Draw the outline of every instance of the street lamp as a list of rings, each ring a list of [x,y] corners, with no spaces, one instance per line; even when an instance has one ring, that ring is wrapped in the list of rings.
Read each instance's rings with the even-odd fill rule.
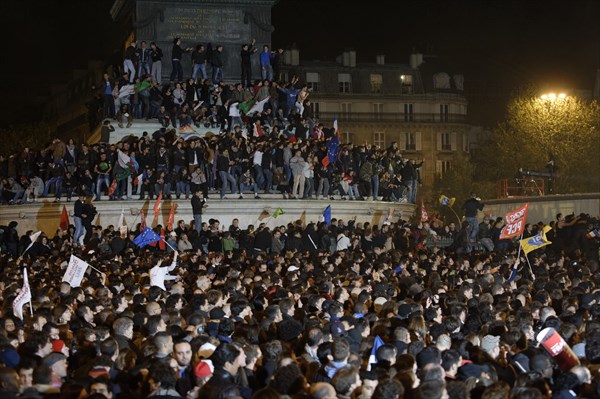
[[[560,99],[561,100],[566,98],[568,96],[564,93],[560,93],[558,94],[551,92],[552,93],[543,94],[539,97],[543,100],[548,101],[555,101],[558,99]]]

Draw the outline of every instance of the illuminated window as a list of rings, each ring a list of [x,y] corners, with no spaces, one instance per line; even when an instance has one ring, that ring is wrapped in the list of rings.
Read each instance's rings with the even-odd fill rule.
[[[382,90],[382,84],[383,78],[381,74],[371,74],[370,77],[371,92],[374,93],[380,93]]]
[[[413,76],[411,75],[401,75],[400,78],[402,85],[402,93],[405,94],[412,94],[413,88]]]

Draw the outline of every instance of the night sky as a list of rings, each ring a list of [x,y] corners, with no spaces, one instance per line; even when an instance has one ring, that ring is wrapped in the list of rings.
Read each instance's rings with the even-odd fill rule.
[[[334,60],[346,47],[357,50],[358,62],[374,62],[376,54],[385,54],[387,63],[407,63],[408,55],[414,50],[430,55],[439,55],[450,72],[463,73],[465,77],[465,89],[470,105],[470,116],[473,123],[491,126],[501,118],[506,101],[515,90],[531,85],[548,90],[592,90],[597,69],[600,63],[600,0],[512,0],[508,1],[478,0],[383,0],[370,2],[330,0],[281,0],[272,10],[273,45],[286,47],[296,42],[302,59]],[[74,67],[85,65],[88,59],[108,59],[119,44],[109,12],[112,0],[94,1],[55,1],[7,2],[5,16],[11,16],[4,26],[7,36],[2,66],[5,88],[16,94],[2,97],[0,125],[6,125],[28,109],[23,96],[42,95],[47,92],[47,83],[64,82]]]

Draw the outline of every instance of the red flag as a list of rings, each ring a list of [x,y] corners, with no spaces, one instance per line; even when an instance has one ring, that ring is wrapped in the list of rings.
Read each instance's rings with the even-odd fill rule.
[[[172,203],[170,211],[169,216],[167,223],[167,231],[173,231],[173,227],[175,216],[176,204],[174,203]]]
[[[164,228],[161,228],[161,231],[160,236],[161,240],[158,242],[159,248],[160,250],[164,251],[166,250],[165,237],[165,232]]]
[[[329,164],[330,163],[329,158],[328,156],[325,156],[322,160],[321,162],[324,167],[327,167]]]
[[[116,189],[117,185],[116,179],[113,179],[113,180],[108,190],[108,196],[112,196]]]
[[[513,211],[509,212],[505,215],[506,224],[503,228],[500,235],[499,239],[505,239],[515,237],[520,235],[524,232],[525,228],[525,224],[528,211],[528,202],[526,204],[518,208]]]
[[[153,209],[155,214],[155,218],[158,218],[159,212],[160,214],[161,207],[162,195],[162,191],[161,191],[158,196],[154,205]]]
[[[146,217],[144,211],[142,210],[144,209],[140,210],[141,219],[140,228],[140,232],[144,230],[147,226],[146,221]]]
[[[65,205],[63,205],[62,213],[61,213],[59,226],[61,229],[66,231],[68,228],[69,224],[69,220],[67,210]]]
[[[424,206],[424,203],[422,199],[421,208],[421,222],[426,222],[430,219],[429,218],[428,214]]]

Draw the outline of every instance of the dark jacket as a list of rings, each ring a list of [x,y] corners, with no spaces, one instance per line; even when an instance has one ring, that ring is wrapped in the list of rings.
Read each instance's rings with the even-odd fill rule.
[[[192,208],[193,212],[193,215],[202,215],[203,207],[206,201],[204,198],[201,198],[196,195],[193,195],[191,201]]]
[[[198,396],[199,398],[210,399],[221,399],[226,390],[229,394],[233,390],[237,389],[237,385],[235,384],[235,380],[233,376],[225,371],[216,370],[212,377],[201,389]]]

